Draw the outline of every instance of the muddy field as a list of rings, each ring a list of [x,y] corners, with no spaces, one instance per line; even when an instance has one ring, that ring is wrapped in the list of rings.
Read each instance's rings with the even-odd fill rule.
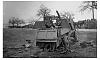
[[[59,51],[50,52],[44,51],[41,49],[35,46],[35,42],[34,39],[35,41],[36,30],[32,31],[34,30],[15,29],[3,29],[3,57],[6,58],[12,57],[12,58],[16,57],[17,58],[24,58],[22,57],[27,58],[31,58],[29,57],[34,58],[40,58],[38,57],[43,58],[96,58],[97,56],[97,42],[96,44],[97,40],[97,32],[93,30],[94,31],[92,31],[86,30],[88,31],[82,30],[77,30],[77,33],[79,42],[75,44],[75,45],[71,47],[72,52],[69,53],[69,52],[62,53]],[[34,44],[33,42],[33,46],[31,50],[29,48],[26,52],[24,48],[19,49],[18,47],[24,44],[25,44],[25,40],[28,39],[33,40]],[[93,41],[93,46],[88,46],[84,47],[84,48],[80,46],[80,43],[85,41]]]

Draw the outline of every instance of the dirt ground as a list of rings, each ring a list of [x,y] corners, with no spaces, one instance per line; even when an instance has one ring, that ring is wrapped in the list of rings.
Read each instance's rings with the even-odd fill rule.
[[[11,45],[15,45],[18,44],[14,42],[16,41],[9,41],[9,38],[11,38],[11,36],[8,37],[9,34],[6,33],[2,33],[5,34],[5,35],[3,35],[3,57],[6,58],[11,58],[9,57],[16,58],[31,58],[29,57],[34,58],[96,58],[97,56],[97,32],[95,31],[77,31],[78,38],[79,42],[74,45],[71,50],[73,51],[69,53],[70,52],[61,53],[58,51],[50,52],[44,51],[41,49],[37,47],[33,47],[31,50],[29,49],[20,48],[23,50],[21,50],[17,48],[10,48],[12,47],[8,48],[8,45],[13,46]],[[80,45],[79,47],[79,44],[84,41],[94,41],[94,46],[88,46],[84,48],[83,49]],[[3,32],[7,31],[5,30],[3,30]],[[5,36],[6,34],[6,40],[5,38],[4,40]]]

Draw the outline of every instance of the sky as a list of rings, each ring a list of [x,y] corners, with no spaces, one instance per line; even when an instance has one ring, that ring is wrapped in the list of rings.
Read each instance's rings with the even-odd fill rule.
[[[79,7],[82,3],[82,1],[25,1],[27,2],[23,1],[4,1],[3,4],[3,24],[8,24],[9,19],[12,17],[17,17],[21,19],[25,20],[25,22],[29,22],[33,19],[35,19],[35,20],[39,18],[37,15],[38,12],[37,12],[39,9],[41,4],[45,5],[47,8],[51,9],[51,14],[53,15],[57,15],[56,12],[57,9],[59,12],[60,13],[64,11],[68,11],[74,14],[75,16],[73,17],[75,17],[74,21],[78,21],[87,19],[91,19],[92,17],[91,11],[89,10],[83,13],[79,12],[80,8]],[[97,13],[95,10],[95,18],[97,18]]]

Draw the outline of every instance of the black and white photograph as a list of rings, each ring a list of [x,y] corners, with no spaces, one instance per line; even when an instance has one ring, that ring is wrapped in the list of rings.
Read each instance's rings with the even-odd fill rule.
[[[3,40],[3,58],[97,58],[97,2],[99,1],[76,1],[72,0],[74,1],[3,1]]]

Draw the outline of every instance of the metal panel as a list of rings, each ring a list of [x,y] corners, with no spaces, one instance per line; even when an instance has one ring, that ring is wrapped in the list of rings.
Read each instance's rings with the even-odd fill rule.
[[[49,30],[51,31],[47,31],[47,39],[56,39],[57,37],[57,30]]]
[[[47,32],[43,30],[44,31],[38,31],[37,35],[37,39],[42,39],[46,38],[46,36]]]
[[[61,31],[61,35],[62,35],[70,31],[70,29],[64,28],[62,28]]]
[[[39,30],[37,34],[37,39],[56,39],[57,37],[57,30],[56,29],[54,30]]]
[[[57,40],[55,39],[38,39],[35,41],[40,42],[57,42]]]

